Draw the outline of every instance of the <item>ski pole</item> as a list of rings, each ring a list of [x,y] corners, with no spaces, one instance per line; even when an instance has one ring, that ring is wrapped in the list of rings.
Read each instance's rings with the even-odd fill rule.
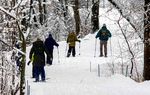
[[[66,43],[65,53],[65,57],[67,53],[67,49],[68,43]]]
[[[59,54],[59,48],[57,47],[58,59],[58,63],[60,63]]]
[[[94,53],[94,57],[96,57],[96,49],[97,39],[95,39],[95,48]]]
[[[80,41],[79,43],[79,56],[80,54]]]
[[[65,38],[66,43],[65,54],[65,58],[67,54],[67,52],[68,43],[67,39],[68,39],[66,34],[65,36],[66,40]]]
[[[111,41],[111,37],[110,40],[110,46],[111,58],[112,56],[112,50]]]

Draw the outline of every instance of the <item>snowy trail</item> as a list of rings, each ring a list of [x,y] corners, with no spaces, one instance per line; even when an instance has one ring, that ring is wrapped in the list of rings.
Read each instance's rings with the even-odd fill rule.
[[[121,75],[118,75],[110,76],[111,72],[107,69],[105,67],[111,60],[110,53],[107,58],[103,57],[98,57],[98,53],[99,51],[97,48],[97,56],[95,57],[93,56],[94,52],[92,49],[94,49],[94,43],[93,43],[95,39],[94,37],[95,35],[90,34],[89,37],[82,39],[82,41],[86,41],[85,42],[81,44],[81,55],[78,55],[79,48],[78,47],[78,42],[76,48],[77,52],[77,56],[75,57],[68,57],[70,58],[65,57],[65,42],[61,42],[59,43],[61,48],[59,48],[60,55],[59,56],[60,63],[58,63],[58,59],[57,48],[55,48],[54,53],[54,61],[52,66],[47,66],[45,67],[46,75],[47,78],[51,78],[45,82],[33,83],[34,79],[31,79],[31,65],[26,67],[26,78],[29,82],[30,88],[30,95],[81,95],[150,95],[150,91],[146,89],[150,87],[150,85],[147,86],[147,88],[142,88],[146,86],[143,86],[135,82],[129,78],[127,78]],[[98,77],[98,64],[100,64],[101,71],[100,72],[100,76],[102,77]],[[91,63],[91,73],[90,70],[90,61]],[[99,45],[97,45],[98,49]],[[87,39],[90,38],[92,39]]]
[[[103,16],[98,20],[100,20],[100,24],[106,23],[111,30],[113,37],[109,40],[108,45],[108,56],[107,58],[103,57],[98,57],[99,55],[99,42],[97,39],[96,50],[96,57],[94,57],[95,47],[95,35],[97,34],[90,34],[85,37],[85,38],[81,39],[81,46],[79,50],[79,43],[77,43],[76,48],[76,57],[72,57],[66,58],[66,42],[62,41],[63,42],[59,42],[59,58],[57,48],[54,49],[54,58],[53,65],[51,66],[45,66],[46,76],[46,77],[51,79],[46,80],[46,82],[41,82],[37,83],[33,82],[35,80],[31,78],[31,76],[32,66],[26,66],[26,81],[28,80],[30,87],[30,95],[150,95],[150,83],[149,81],[141,83],[137,83],[131,79],[122,75],[118,75],[118,74],[113,75],[109,66],[113,60],[118,61],[120,60],[114,57],[114,56],[118,55],[118,52],[120,49],[118,45],[118,42],[123,42],[123,41],[117,34],[119,29],[118,28],[114,23],[114,22],[104,16]],[[102,13],[110,17],[112,19],[117,19],[121,16],[119,14],[117,17],[117,12],[118,11],[114,10],[113,11],[106,14]],[[27,47],[27,59],[26,59],[28,62],[28,54],[30,50],[31,47]],[[100,77],[98,77],[98,64],[100,64]],[[100,9],[100,13],[105,11]],[[91,64],[91,73],[90,70],[90,62]],[[58,63],[58,62],[58,57],[60,61],[60,63]],[[80,55],[79,55],[79,51],[80,51]]]
[[[34,84],[33,79],[27,78],[29,79],[29,83],[31,87],[31,95],[52,95],[50,94],[57,95],[121,95],[119,94],[126,95],[144,95],[148,95],[150,94],[149,90],[144,90],[142,86],[143,85],[138,85],[137,83],[132,80],[128,78],[126,78],[120,75],[116,75],[111,77],[98,77],[96,73],[94,71],[92,72],[89,71],[89,66],[88,68],[87,64],[76,63],[72,62],[73,58],[70,58],[70,63],[64,64],[58,64],[51,66],[46,66],[46,74],[49,79],[45,82],[35,83]],[[150,88],[150,86],[146,86],[149,88]]]

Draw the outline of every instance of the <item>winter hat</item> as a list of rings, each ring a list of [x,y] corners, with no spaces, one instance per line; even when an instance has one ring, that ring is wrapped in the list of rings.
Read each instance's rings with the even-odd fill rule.
[[[37,41],[41,41],[41,40],[38,36]]]
[[[49,33],[49,37],[52,37],[51,33],[50,35]]]
[[[105,22],[103,25],[104,26],[106,26]]]

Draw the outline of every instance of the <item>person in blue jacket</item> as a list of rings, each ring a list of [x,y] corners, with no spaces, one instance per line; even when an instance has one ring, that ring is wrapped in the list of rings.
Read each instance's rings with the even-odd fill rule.
[[[52,65],[53,59],[53,52],[54,46],[57,46],[58,48],[59,45],[53,38],[51,34],[50,33],[47,39],[46,38],[44,45],[45,43],[45,47],[48,53],[47,58],[47,64]]]
[[[103,24],[102,28],[99,30],[96,36],[96,38],[99,38],[100,42],[100,57],[104,56],[107,57],[107,42],[109,38],[110,36],[111,38],[111,34],[109,30],[107,29],[106,24]],[[103,52],[103,48],[104,50],[104,55]]]

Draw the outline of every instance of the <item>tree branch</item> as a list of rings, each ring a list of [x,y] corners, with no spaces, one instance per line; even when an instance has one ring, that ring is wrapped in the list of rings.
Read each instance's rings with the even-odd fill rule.
[[[14,19],[16,19],[16,17],[6,10],[2,7],[0,5],[0,10],[6,14],[10,16]]]
[[[115,7],[116,7],[122,16],[122,17],[126,19],[135,31],[136,33],[137,31],[139,37],[143,42],[144,39],[140,34],[135,26],[126,15],[123,14],[122,9],[118,6],[116,2],[112,0],[107,0]]]

